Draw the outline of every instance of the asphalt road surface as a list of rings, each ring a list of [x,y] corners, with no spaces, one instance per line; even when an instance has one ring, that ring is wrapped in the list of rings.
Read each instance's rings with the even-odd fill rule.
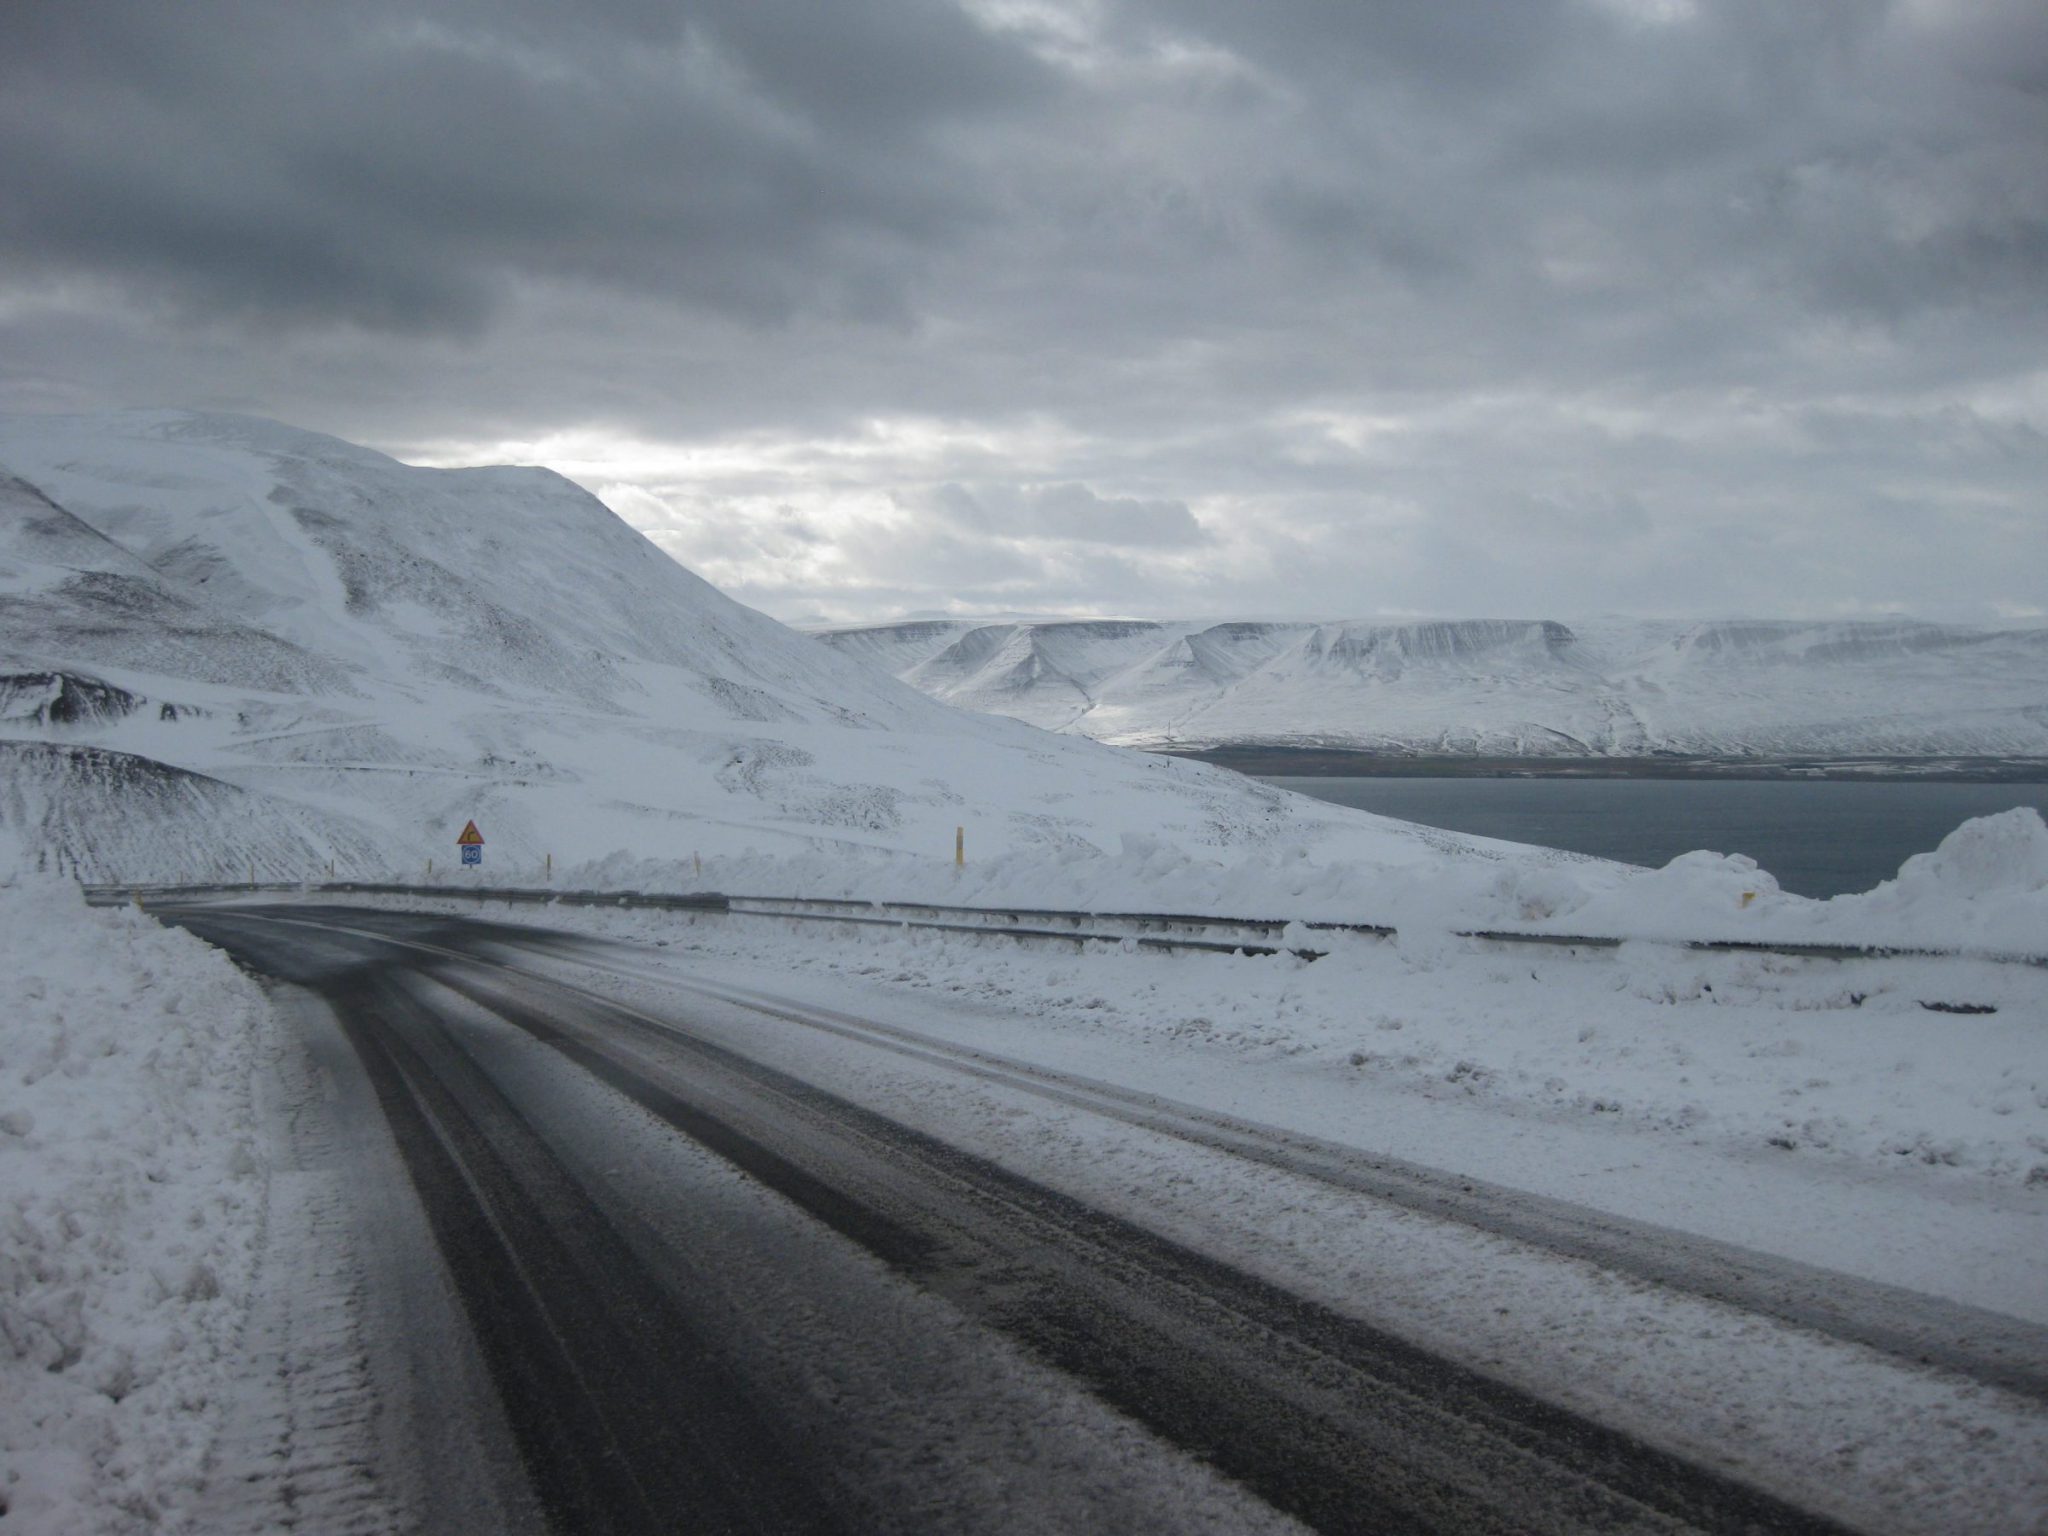
[[[686,995],[657,1014],[539,972],[578,941],[448,917],[287,905],[162,911],[260,974],[317,993],[340,1022],[401,1154],[472,1348],[483,1364],[540,1522],[560,1532],[1310,1528],[1333,1532],[1822,1532],[1846,1527],[1425,1350],[866,1107],[697,1025]],[[1103,1114],[1168,1114],[1067,1083],[1039,1086]],[[2011,1390],[2041,1386],[1995,1346],[1973,1366]],[[841,1035],[893,1049],[884,1025],[845,1020]],[[1766,1311],[1787,1287],[1766,1275],[1749,1302]],[[1410,1203],[1434,1199],[1426,1174],[1392,1168],[1386,1178],[1420,1180]],[[1517,1219],[1570,1236],[1569,1212]],[[1227,1150],[1236,1131],[1216,1122],[1205,1133]],[[1244,1134],[1237,1152],[1273,1161]]]

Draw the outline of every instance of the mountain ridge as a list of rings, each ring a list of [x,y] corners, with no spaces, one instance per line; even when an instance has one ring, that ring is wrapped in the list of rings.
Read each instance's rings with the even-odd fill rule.
[[[935,698],[1118,745],[1173,750],[1308,748],[1403,755],[1530,757],[1767,756],[1806,755],[2048,757],[2048,629],[1978,629],[1908,620],[1581,621],[1477,619],[1386,624],[1352,621],[922,621],[813,631],[820,643],[887,669]]]
[[[1315,805],[1208,766],[1130,754],[945,706],[720,594],[559,474],[515,467],[429,470],[264,419],[174,411],[0,418],[0,818],[36,859],[91,878],[127,879],[388,876],[453,862],[455,833],[472,818],[484,829],[491,877],[626,857],[691,867],[695,855],[922,860],[949,877],[956,827],[966,826],[971,858],[1058,859],[1142,847],[1238,852],[1299,845],[1390,867],[1453,860],[1534,862],[1548,856]]]

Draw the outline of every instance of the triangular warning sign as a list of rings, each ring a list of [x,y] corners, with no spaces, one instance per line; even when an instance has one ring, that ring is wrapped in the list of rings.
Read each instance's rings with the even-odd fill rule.
[[[468,821],[463,831],[457,839],[458,846],[481,846],[485,841],[473,819]]]

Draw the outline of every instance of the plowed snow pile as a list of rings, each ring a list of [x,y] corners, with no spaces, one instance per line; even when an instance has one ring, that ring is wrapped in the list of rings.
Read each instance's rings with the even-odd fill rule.
[[[1650,938],[1810,942],[1985,952],[2035,956],[2048,955],[2048,825],[2031,806],[1966,821],[1933,851],[1908,858],[1897,877],[1867,892],[1817,901],[1783,892],[1771,875],[1746,856],[1697,851],[1680,856],[1658,871],[1615,873],[1600,864],[1502,872],[1497,889],[1526,895],[1529,903],[1519,915],[1541,929]]]
[[[1927,934],[1937,934],[1950,944],[2035,953],[2048,952],[2048,826],[2036,810],[2023,807],[1964,823],[1932,852],[1908,858],[1897,878],[1866,894],[1841,897],[1825,904],[1828,927],[1838,931],[1857,930],[1894,944],[1928,943]]]
[[[216,951],[131,909],[88,910],[74,883],[18,873],[0,856],[0,965],[7,978],[8,1005],[0,1011],[0,1506],[7,1527],[46,1535],[154,1530],[196,1484],[233,1381],[233,1348],[249,1301],[263,1205],[263,1174],[243,1136],[251,1121],[250,1078],[270,1012],[259,990]]]

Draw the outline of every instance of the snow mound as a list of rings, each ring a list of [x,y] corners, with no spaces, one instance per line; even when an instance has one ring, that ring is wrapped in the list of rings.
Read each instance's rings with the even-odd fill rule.
[[[1661,868],[1630,877],[1612,888],[1591,894],[1569,911],[1574,925],[1583,925],[1586,931],[1641,937],[1753,937],[1768,929],[1783,929],[1788,919],[1795,921],[1803,909],[1819,905],[1783,892],[1775,879],[1749,856],[1698,850],[1678,856]],[[1731,926],[1731,918],[1745,923],[1739,935]]]
[[[2048,954],[2048,826],[2035,808],[2021,807],[1965,822],[1933,851],[1907,859],[1898,877],[1864,894],[1830,900],[1820,926],[1831,932],[1855,931],[1877,935],[1877,941],[1908,945],[1934,943],[2026,954]]]
[[[1487,892],[1495,926],[1629,938],[1833,944],[1959,951],[2030,957],[2048,956],[2048,826],[2031,806],[1965,821],[1932,852],[1911,856],[1895,878],[1868,892],[1817,900],[1789,894],[1749,857],[1695,850],[1659,869],[1637,873],[1598,863],[1506,867]],[[1487,903],[1463,908],[1480,919]]]
[[[2035,808],[2023,807],[1965,822],[1932,852],[1913,856],[1903,866],[1895,886],[1905,899],[1951,898],[1970,901],[2039,895],[2048,889],[2048,826]]]
[[[192,883],[225,880],[306,878],[332,861],[345,869],[372,859],[378,840],[375,830],[330,812],[289,802],[137,755],[68,744],[0,741],[0,823],[11,824],[34,845],[38,867],[112,881],[166,879]]]
[[[254,1278],[265,1177],[243,1136],[251,1120],[250,1078],[269,1009],[256,986],[205,944],[128,909],[88,910],[75,883],[14,868],[19,854],[0,846],[0,965],[8,979],[8,1005],[0,1011],[0,1447],[0,1507],[6,1528],[49,1533],[156,1531],[197,1486],[220,1418]]]

